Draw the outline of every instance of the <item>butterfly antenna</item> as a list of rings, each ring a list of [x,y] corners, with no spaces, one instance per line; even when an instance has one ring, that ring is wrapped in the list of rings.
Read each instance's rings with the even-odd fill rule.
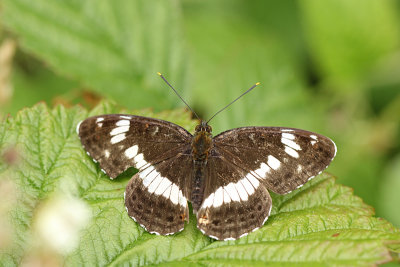
[[[157,73],[164,81],[176,94],[182,101],[191,111],[197,118],[197,119],[201,121],[201,120],[198,115],[194,111],[186,102],[179,94],[176,90],[166,79],[160,72],[157,72]]]
[[[248,93],[253,89],[260,84],[258,81],[257,83],[253,85],[253,86],[243,93],[238,97],[235,99],[230,103],[220,110],[213,115],[207,122],[207,124],[218,114],[224,110],[232,104],[238,100],[243,96]]]

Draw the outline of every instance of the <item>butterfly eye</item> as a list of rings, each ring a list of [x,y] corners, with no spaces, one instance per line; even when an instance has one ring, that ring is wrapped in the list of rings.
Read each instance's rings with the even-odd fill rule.
[[[209,133],[213,132],[212,131],[212,127],[208,125],[206,127],[206,131]]]

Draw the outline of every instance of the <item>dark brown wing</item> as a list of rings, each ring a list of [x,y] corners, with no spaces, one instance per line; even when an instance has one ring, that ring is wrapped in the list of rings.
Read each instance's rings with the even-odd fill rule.
[[[77,127],[77,131],[83,146],[89,155],[96,161],[97,161],[104,172],[112,178],[116,177],[121,173],[130,167],[134,167],[140,170],[148,166],[170,158],[177,154],[190,148],[191,134],[181,127],[173,123],[151,118],[137,116],[116,114],[91,117],[81,122]]]
[[[226,158],[218,153],[217,147],[208,160],[207,171],[207,177],[204,195],[204,200],[200,208],[197,213],[197,227],[205,234],[213,238],[221,240],[233,240],[241,237],[261,227],[268,217],[270,213],[272,202],[269,193],[261,183],[250,173],[231,163],[229,158]]]
[[[174,157],[149,167],[138,173],[131,179],[126,188],[125,195],[125,203],[129,216],[151,233],[166,235],[175,233],[184,229],[184,222],[189,220],[189,211],[187,202],[188,190],[190,185],[193,167],[193,163],[191,155],[179,154]]]
[[[77,132],[86,151],[100,166],[104,172],[113,179],[128,168],[133,166],[140,171],[131,179],[126,188],[125,195],[125,203],[129,216],[150,232],[163,235],[176,233],[184,228],[184,222],[189,219],[187,199],[189,194],[193,163],[190,154],[190,144],[192,135],[179,126],[169,122],[145,117],[127,115],[111,114],[92,117],[85,120],[77,126]]]
[[[299,187],[321,172],[330,164],[336,153],[336,146],[332,140],[322,135],[302,130],[290,128],[270,127],[245,127],[226,131],[214,137],[213,141],[217,152],[233,164],[248,172],[252,173],[268,189],[279,194],[286,194]]]

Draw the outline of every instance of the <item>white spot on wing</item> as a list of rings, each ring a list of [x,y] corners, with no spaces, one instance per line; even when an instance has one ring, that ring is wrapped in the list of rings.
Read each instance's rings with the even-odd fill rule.
[[[311,138],[317,141],[318,140],[316,135],[310,135]]]
[[[303,169],[302,165],[298,165],[297,170],[298,173],[301,173],[302,171],[302,167]]]
[[[282,132],[292,132],[295,130],[289,129],[281,129]]]
[[[130,125],[130,121],[128,120],[120,120],[116,122],[116,126],[129,126]]]
[[[128,119],[128,120],[132,118],[130,116],[126,116],[122,115],[119,117],[122,119]]]
[[[250,233],[243,233],[243,234],[238,237],[241,238],[248,235]]]
[[[315,174],[314,176],[309,177],[307,181],[309,181],[314,178],[315,178]],[[322,172],[320,172],[316,175],[318,175]],[[302,187],[305,183],[301,185]]]
[[[250,173],[246,175],[246,177],[250,182],[253,186],[255,188],[257,188],[259,185],[259,183],[258,179],[251,174]]]
[[[139,175],[140,178],[144,179],[154,170],[155,170],[153,166],[149,166],[149,167],[140,172]]]
[[[270,205],[269,211],[262,224],[263,225],[268,219],[270,215],[272,207],[272,205]]]
[[[172,183],[170,180],[164,177],[157,188],[154,193],[157,195],[159,195],[163,194],[166,190]]]
[[[155,171],[154,167],[150,166],[149,168],[146,168],[146,170],[141,173],[140,172],[139,178],[140,176],[143,180],[143,185],[146,187],[148,187],[159,174],[157,171]],[[143,177],[142,174],[144,172],[146,171],[146,174],[143,174]]]
[[[151,132],[151,135],[153,136],[159,132],[159,127],[157,126],[156,125],[153,132]]]
[[[179,197],[179,191],[180,191],[177,185],[173,184],[172,185],[170,197],[170,201],[171,200],[173,204],[177,205],[179,202],[178,195]]]
[[[153,234],[160,235],[160,233],[153,231],[148,233]],[[146,229],[145,227],[146,231],[148,230]],[[168,234],[167,233],[167,235],[168,235]]]
[[[211,235],[207,235],[210,237],[214,239],[219,240],[219,238],[216,238],[218,237]]]
[[[104,153],[105,157],[108,158],[109,158],[110,154],[109,150],[105,150]]]
[[[121,127],[117,127],[113,129],[110,133],[111,136],[117,135],[128,131],[130,126],[119,126]]]
[[[177,185],[173,183],[167,178],[161,176],[159,172],[155,168],[145,161],[142,154],[138,154],[134,159],[137,164],[136,168],[140,168],[141,166],[150,165],[144,169],[139,173],[139,177],[143,180],[143,184],[147,189],[149,193],[153,193],[157,195],[161,195],[169,200],[176,205],[178,204],[184,207],[188,206],[187,205],[187,199],[184,197],[182,192]]]
[[[142,153],[138,154],[138,155],[134,157],[135,164],[137,169],[139,169],[146,165],[147,163],[144,159],[144,157]]]
[[[267,162],[270,167],[275,170],[279,169],[281,163],[280,162],[280,161],[273,156],[271,155],[268,156],[268,160]]]
[[[235,184],[235,186],[240,197],[242,201],[247,201],[248,199],[248,195],[244,187],[240,181],[239,182]]]
[[[291,140],[285,138],[281,138],[281,142],[286,145],[296,150],[301,150],[301,148],[298,144]]]
[[[223,196],[224,200],[223,198],[224,203],[228,203],[231,202],[231,199],[228,193],[225,189],[224,187],[223,194]]]
[[[282,133],[282,138],[285,138],[290,140],[294,140],[295,138],[296,137],[292,134],[288,133]]]
[[[204,202],[203,201],[202,207],[205,208],[212,206],[214,199],[214,193],[212,193],[212,194],[208,196]]]
[[[96,123],[102,122],[104,119],[103,117],[99,117],[96,119]]]
[[[120,133],[122,134],[119,134],[111,138],[110,142],[112,143],[110,144],[115,144],[119,142],[120,142],[126,138],[125,135],[125,133]]]
[[[297,151],[290,147],[286,146],[285,147],[285,152],[289,155],[295,158],[299,158],[299,155]]]
[[[228,203],[232,201],[238,201],[236,202],[244,201],[248,200],[249,195],[253,194],[260,183],[250,172],[247,175],[236,183],[230,183],[224,187],[220,187],[213,193],[208,196],[204,201],[201,208],[206,208],[211,206],[218,207],[224,203]]]
[[[230,197],[233,201],[240,201],[240,197],[238,193],[234,184],[235,183],[229,183],[226,187],[225,185],[225,190],[226,190]]]
[[[83,121],[80,121],[77,125],[76,130],[76,132],[79,136],[79,130],[80,126]]]
[[[159,174],[152,182],[148,187],[148,192],[150,193],[154,193],[157,188],[161,182],[163,178]]]
[[[216,191],[214,196],[213,207],[218,207],[222,205],[223,203],[223,191],[224,193],[223,187],[219,187]]]
[[[254,187],[252,185],[247,178],[243,178],[245,179],[241,179],[240,181],[244,187],[247,192],[248,195],[252,195],[255,191]]]
[[[261,163],[260,168],[254,171],[260,178],[265,178],[267,173],[270,171],[270,167],[266,164],[265,163]]]
[[[313,140],[311,140],[311,145],[313,145],[317,143],[317,141]]]
[[[251,133],[249,136],[250,139],[254,142],[255,142],[254,133]]]
[[[130,159],[135,157],[137,154],[138,150],[138,146],[136,145],[133,146],[125,150],[125,153],[124,153],[126,157]]]
[[[335,150],[334,155],[332,159],[336,156],[337,151],[337,147],[334,141],[331,140],[332,144],[333,142],[334,148]]]
[[[179,200],[179,204],[184,207],[188,206],[187,205],[187,200],[183,195],[181,190],[179,190],[179,197],[178,195]]]

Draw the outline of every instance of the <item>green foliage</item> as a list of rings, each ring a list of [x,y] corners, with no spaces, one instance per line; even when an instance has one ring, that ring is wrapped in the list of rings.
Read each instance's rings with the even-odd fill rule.
[[[398,3],[393,0],[365,0],[361,2],[344,0],[309,0],[293,1],[255,0],[250,2],[243,0],[191,0],[155,1],[89,0],[83,1],[3,0],[1,4],[0,39],[12,38],[19,42],[11,78],[12,98],[3,100],[4,79],[0,79],[0,114],[13,114],[40,101],[70,105],[80,103],[85,93],[93,92],[130,109],[149,108],[160,111],[183,105],[155,73],[161,71],[201,117],[207,118],[256,82],[261,82],[260,86],[214,119],[212,123],[215,133],[234,127],[253,125],[270,125],[296,127],[322,133],[332,138],[338,144],[338,155],[328,171],[335,173],[341,183],[354,188],[356,195],[375,207],[378,214],[400,227],[400,219],[398,210],[400,139],[400,62],[399,58],[400,30],[400,17]],[[81,108],[47,110],[44,106],[37,106],[33,109],[26,109],[0,126],[0,141],[4,154],[0,160],[11,163],[17,160],[13,148],[15,143],[36,144],[29,150],[34,159],[22,158],[18,166],[1,165],[2,176],[17,182],[17,187],[26,189],[27,195],[18,197],[19,212],[14,209],[11,224],[18,235],[8,259],[15,263],[29,251],[35,238],[31,231],[38,204],[53,197],[43,191],[70,194],[80,198],[90,184],[100,192],[107,191],[120,210],[120,195],[111,193],[115,189],[122,190],[128,178],[128,173],[115,183],[109,181],[85,158],[90,170],[98,176],[95,184],[93,176],[82,178],[70,163],[73,154],[82,165],[81,148],[71,153],[70,141],[75,138],[72,125],[89,114]],[[95,251],[124,251],[132,247],[133,235],[143,244],[142,249],[147,252],[147,241],[155,238],[144,233],[139,238],[140,226],[134,234],[129,226],[129,231],[121,227],[121,236],[128,235],[127,239],[113,240],[104,248],[95,247]],[[165,117],[191,130],[193,123],[179,110],[154,114],[148,110],[144,115]],[[194,239],[190,250],[173,250],[186,259],[205,253],[209,239]],[[87,245],[96,238],[110,238],[98,235],[92,226],[83,231]],[[66,257],[69,263],[90,256],[77,253],[87,250],[81,240],[80,249]],[[109,227],[106,223],[114,208],[106,211],[99,206],[94,218],[103,211],[103,224],[98,224],[100,229]],[[121,110],[107,103],[90,113],[114,112]],[[3,225],[0,218],[0,248],[6,239],[2,234]],[[0,72],[4,76],[4,69],[3,55],[0,48]],[[114,253],[104,255],[104,262],[112,262]],[[52,132],[57,125],[63,126],[63,132]],[[49,132],[55,138],[42,140]],[[185,229],[197,233],[192,224]],[[93,209],[92,203],[86,198],[86,203]],[[64,177],[65,172],[72,173],[68,178]],[[40,120],[41,115],[47,118],[46,122]],[[189,261],[197,264],[208,261]],[[273,216],[266,227],[274,222]],[[24,184],[31,186],[32,190],[25,188]],[[378,258],[366,262],[379,262]],[[94,186],[105,183],[100,189]],[[299,256],[308,257],[304,251]],[[3,208],[0,204],[0,216]]]
[[[399,252],[400,240],[400,231],[385,220],[373,217],[373,209],[354,196],[350,188],[335,184],[335,178],[328,174],[322,174],[301,188],[285,196],[273,195],[273,207],[271,215],[264,227],[237,241],[217,242],[203,235],[196,227],[195,217],[192,215],[184,231],[173,236],[158,236],[149,234],[127,215],[123,202],[123,193],[130,176],[124,175],[111,181],[85,153],[75,132],[75,127],[79,121],[91,115],[115,112],[125,112],[108,103],[103,103],[89,113],[80,107],[66,109],[60,106],[50,110],[44,103],[23,110],[14,118],[10,118],[0,125],[0,144],[1,154],[12,148],[18,155],[16,161],[0,163],[0,182],[10,178],[16,184],[17,197],[16,204],[10,208],[8,215],[15,233],[14,243],[6,248],[1,248],[0,261],[6,266],[16,266],[26,259],[32,249],[28,244],[35,244],[35,224],[40,223],[37,211],[46,202],[52,201],[52,196],[69,195],[80,199],[90,208],[91,220],[83,229],[76,249],[64,255],[66,266],[141,265],[156,264],[173,266],[179,263],[183,265],[260,265],[271,264],[284,266],[295,262],[305,266],[324,266],[329,263],[339,266],[362,266],[391,260],[390,250]],[[189,114],[181,111],[153,114],[147,111],[137,111],[133,113],[170,120],[192,130],[195,122],[189,119]]]
[[[47,1],[5,0],[3,14],[4,20],[8,26],[21,35],[21,45],[28,51],[40,57],[56,71],[77,80],[83,84],[104,95],[116,99],[125,106],[131,105],[133,100],[142,107],[147,107],[154,103],[151,99],[157,99],[166,106],[170,105],[171,96],[169,92],[160,88],[159,78],[154,74],[158,71],[169,73],[175,84],[181,86],[185,63],[181,32],[177,25],[180,21],[180,12],[176,12],[179,7],[177,1],[158,1],[151,3],[147,1],[98,1],[94,0],[84,1]],[[140,86],[142,91],[139,95],[133,85]]]

